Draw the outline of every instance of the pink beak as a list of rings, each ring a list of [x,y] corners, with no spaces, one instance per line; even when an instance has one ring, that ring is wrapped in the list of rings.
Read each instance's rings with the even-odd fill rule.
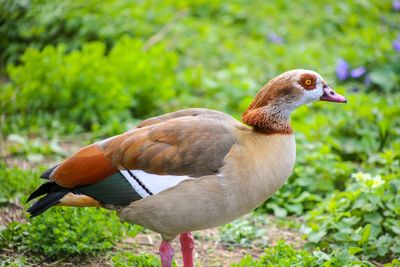
[[[324,85],[323,90],[324,93],[323,94],[320,98],[321,101],[335,102],[340,103],[347,103],[347,101],[345,97],[337,93],[332,89],[326,85]]]

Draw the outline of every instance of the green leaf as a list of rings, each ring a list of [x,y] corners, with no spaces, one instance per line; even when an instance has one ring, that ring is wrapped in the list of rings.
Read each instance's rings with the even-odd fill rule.
[[[275,216],[279,218],[283,218],[287,216],[287,212],[286,209],[284,209],[277,205],[273,203],[272,203],[270,207],[271,207],[273,211]]]
[[[382,217],[378,212],[373,212],[371,213],[367,213],[364,215],[365,221],[369,222],[373,224],[378,225],[381,223],[383,218]]]
[[[361,232],[361,237],[362,235],[361,241],[360,239],[359,244],[364,244],[368,241],[371,231],[371,225],[369,224],[367,224],[363,229]]]
[[[317,243],[327,234],[324,230],[316,232],[312,232],[308,235],[308,239],[310,242]]]
[[[349,246],[348,252],[352,255],[354,255],[358,253],[359,252],[363,251],[363,249],[359,247],[357,247],[351,246],[350,248]]]
[[[379,69],[370,73],[369,76],[372,82],[378,85],[383,88],[386,92],[388,92],[395,88],[396,84],[396,75],[389,69],[385,68],[383,69]]]

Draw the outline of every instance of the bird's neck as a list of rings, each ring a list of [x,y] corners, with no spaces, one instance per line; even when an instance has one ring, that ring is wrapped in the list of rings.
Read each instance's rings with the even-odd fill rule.
[[[273,79],[261,88],[248,108],[242,116],[243,122],[250,126],[252,126],[255,131],[266,134],[292,134],[292,129],[290,125],[290,115],[295,106],[291,99],[286,97],[286,96],[291,90],[292,85],[285,82],[287,80],[282,80],[278,77]]]
[[[250,126],[252,126],[255,131],[260,132],[267,134],[291,134],[293,133],[292,129],[290,125],[290,115],[292,111],[291,107],[286,106],[282,103],[273,101],[263,106],[254,108],[252,105],[246,110],[242,117],[244,123]]]

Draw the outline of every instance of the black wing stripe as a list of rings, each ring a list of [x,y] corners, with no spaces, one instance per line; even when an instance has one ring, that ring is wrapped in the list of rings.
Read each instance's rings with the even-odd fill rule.
[[[144,190],[150,195],[154,195],[153,194],[142,182],[138,177],[133,174],[130,170],[126,169],[126,170],[129,174],[143,189]]]

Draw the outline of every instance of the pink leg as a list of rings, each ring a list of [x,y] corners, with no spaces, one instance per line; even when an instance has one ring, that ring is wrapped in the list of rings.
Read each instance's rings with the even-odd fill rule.
[[[194,265],[193,261],[194,253],[194,239],[190,231],[189,233],[184,233],[180,235],[181,251],[182,251],[183,259],[183,266],[186,267],[193,267]]]
[[[172,265],[172,260],[174,255],[174,251],[172,247],[171,246],[170,242],[164,241],[162,241],[160,246],[159,249],[160,256],[161,260],[161,266],[164,267],[171,267]]]

